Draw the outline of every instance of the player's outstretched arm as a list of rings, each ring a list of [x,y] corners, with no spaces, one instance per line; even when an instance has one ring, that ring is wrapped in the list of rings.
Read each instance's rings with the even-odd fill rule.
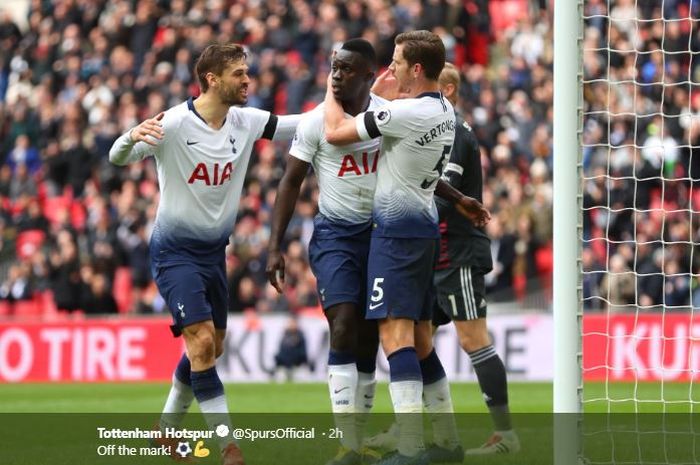
[[[282,294],[285,276],[285,262],[280,250],[281,244],[286,230],[293,214],[300,190],[301,185],[308,171],[309,163],[308,163],[288,154],[285,172],[280,182],[277,193],[272,213],[271,226],[271,235],[268,248],[268,257],[266,271],[269,281],[278,292]]]
[[[436,185],[435,194],[445,200],[453,204],[459,213],[467,218],[478,227],[483,227],[490,221],[491,217],[489,211],[477,200],[463,194],[448,183],[440,179]]]
[[[276,141],[281,140],[290,140],[294,135],[298,125],[305,113],[300,114],[284,115],[278,115],[276,128],[272,140]]]
[[[144,121],[121,136],[115,141],[109,152],[109,158],[110,162],[116,165],[125,165],[133,162],[142,160],[145,155],[150,152],[149,146],[154,147],[158,146],[164,135],[162,120],[164,116],[164,111],[157,115]],[[147,144],[137,144],[140,142]]]

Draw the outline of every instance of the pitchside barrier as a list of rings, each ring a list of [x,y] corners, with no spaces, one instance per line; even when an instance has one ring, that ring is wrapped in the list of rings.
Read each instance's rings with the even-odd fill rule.
[[[58,321],[49,323],[8,321],[0,323],[0,382],[103,382],[126,381],[170,381],[174,367],[183,350],[182,339],[172,337],[168,328],[169,319],[164,317],[148,318],[91,319]],[[584,318],[584,378],[593,381],[692,381],[700,369],[700,319],[689,313],[668,313],[599,315],[587,314]],[[551,381],[553,377],[553,321],[551,313],[495,314],[489,317],[489,327],[496,349],[501,356],[512,381]],[[283,315],[249,316],[237,315],[229,317],[229,331],[223,356],[218,361],[219,373],[225,382],[269,382],[278,371],[274,361],[290,317]],[[325,320],[316,316],[300,316],[297,323],[305,338],[308,363],[293,371],[295,381],[325,381],[329,337]],[[441,327],[435,338],[435,345],[450,379],[454,381],[477,381],[468,358],[459,347],[454,327]],[[387,380],[388,364],[381,354],[377,365],[380,379]]]

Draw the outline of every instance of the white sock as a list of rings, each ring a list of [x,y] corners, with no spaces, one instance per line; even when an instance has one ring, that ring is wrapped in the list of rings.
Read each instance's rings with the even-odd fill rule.
[[[342,435],[340,440],[342,445],[353,450],[358,451],[360,447],[355,424],[356,400],[356,393],[358,382],[358,374],[355,362],[341,365],[329,365],[328,370],[328,384],[332,410],[336,427],[341,431]]]
[[[180,381],[173,375],[173,379],[170,391],[163,409],[159,424],[161,429],[168,427],[178,428],[181,424],[194,398],[194,394],[190,385],[185,384]]]
[[[356,406],[356,426],[358,441],[360,445],[362,445],[369,414],[373,406],[375,394],[376,386],[375,372],[370,373],[358,372],[358,379],[355,402]]]
[[[400,434],[397,448],[399,453],[405,456],[414,456],[424,450],[422,414],[422,396],[423,386],[422,381],[412,380],[402,381],[390,382],[389,387],[392,401]]]
[[[423,386],[423,397],[425,409],[431,416],[434,441],[438,446],[453,450],[460,445],[458,436],[449,386],[448,379],[444,377],[435,382]]]
[[[210,431],[215,431],[217,427],[223,424],[228,427],[229,431],[232,431],[228,408],[225,395],[221,395],[199,403],[200,408],[202,412],[208,427]],[[219,446],[222,450],[229,444],[234,441],[231,434],[229,434],[222,438],[215,434],[214,437],[217,439]]]

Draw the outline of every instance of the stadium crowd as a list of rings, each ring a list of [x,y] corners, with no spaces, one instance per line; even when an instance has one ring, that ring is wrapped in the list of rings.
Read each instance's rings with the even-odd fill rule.
[[[700,150],[700,96],[697,85],[700,80],[700,29],[697,24],[700,8],[696,2],[678,1],[660,3],[648,0],[620,0],[613,2],[594,0],[585,3],[584,70],[584,94],[585,100],[583,168],[586,179],[584,185],[584,245],[582,253],[585,308],[617,311],[668,308],[686,309],[700,306],[700,256],[694,253],[700,234],[698,219],[694,212],[700,211]]]
[[[548,288],[551,274],[552,196],[552,47],[551,12],[527,1],[448,0],[252,1],[214,0],[31,0],[25,28],[20,29],[8,12],[0,12],[0,298],[4,303],[0,313],[41,313],[50,308],[89,313],[162,312],[164,305],[151,279],[147,243],[158,203],[158,184],[153,159],[121,169],[108,164],[108,150],[114,140],[131,126],[199,92],[192,69],[199,52],[212,41],[244,43],[249,52],[251,79],[249,105],[283,114],[307,111],[323,100],[331,49],[348,38],[363,37],[375,44],[381,66],[389,65],[395,35],[409,29],[429,29],[442,36],[449,58],[462,73],[460,109],[479,137],[485,174],[484,202],[494,215],[487,232],[493,240],[494,271],[486,277],[491,300],[521,299],[532,289]],[[318,191],[313,175],[306,179],[287,237],[287,288],[281,297],[268,283],[264,272],[271,210],[289,145],[262,141],[256,146],[227,258],[232,313],[252,309],[261,312],[297,311],[317,305],[315,281],[308,265],[306,249],[312,230]]]

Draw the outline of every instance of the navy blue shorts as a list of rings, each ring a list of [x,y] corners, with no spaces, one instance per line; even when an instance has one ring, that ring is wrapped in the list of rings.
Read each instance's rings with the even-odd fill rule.
[[[309,258],[312,271],[316,277],[319,296],[321,304],[324,310],[341,303],[352,303],[357,305],[359,310],[365,307],[367,258],[369,250],[371,229],[371,224],[357,225],[343,225],[333,222],[318,214],[314,221],[314,232],[309,244]]]
[[[224,261],[219,265],[178,264],[158,265],[153,265],[154,279],[158,288],[172,314],[173,319],[172,332],[177,337],[182,333],[182,329],[192,324],[208,320],[212,320],[216,329],[225,329],[227,325],[228,298],[228,289]]]
[[[431,320],[434,302],[433,271],[437,243],[437,239],[372,237],[368,265],[368,301],[366,319],[404,318],[419,321]]]

